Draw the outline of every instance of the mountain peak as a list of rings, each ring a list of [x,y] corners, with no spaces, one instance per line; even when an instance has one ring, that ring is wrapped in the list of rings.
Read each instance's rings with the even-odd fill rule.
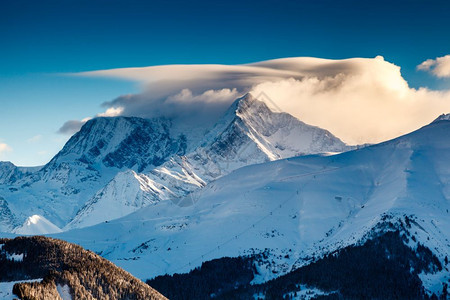
[[[121,117],[101,117],[90,120],[68,141],[62,150],[55,158],[60,159],[66,156],[72,161],[74,153],[80,161],[93,165],[100,163],[108,167],[125,168],[132,168],[140,171],[144,169],[148,166],[155,166],[159,165],[165,161],[167,157],[175,153],[184,151],[185,146],[182,138],[171,136],[171,121],[163,118],[146,119],[135,117]]]
[[[236,111],[240,109],[247,109],[251,107],[258,108],[258,107],[262,107],[268,110],[270,110],[266,103],[253,96],[251,93],[246,93],[246,94],[239,98],[235,100],[235,102],[231,105],[230,109],[234,109],[234,111]]]
[[[0,161],[0,168],[12,168],[16,167],[12,162],[8,161]]]
[[[57,233],[62,232],[62,230],[44,217],[39,215],[33,215],[28,217],[21,227],[20,227],[13,231],[18,234],[31,235],[37,235],[44,234]]]
[[[247,93],[245,94],[241,97],[236,100],[237,102],[242,103],[250,103],[258,100],[250,93]]]
[[[450,113],[446,113],[448,114],[442,114],[431,123],[434,123],[442,121],[450,121]]]
[[[265,102],[258,99],[249,93],[247,93],[242,97],[237,100],[238,101],[238,105],[237,109],[242,111],[243,110],[251,109],[251,110],[256,112],[256,111],[268,113],[272,112]]]

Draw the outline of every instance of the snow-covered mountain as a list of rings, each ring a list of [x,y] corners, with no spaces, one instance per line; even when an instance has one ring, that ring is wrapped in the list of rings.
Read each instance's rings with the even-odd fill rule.
[[[14,224],[16,224],[15,216],[14,215],[9,208],[8,202],[2,197],[0,195],[0,227],[1,231],[7,232],[11,232],[14,228]]]
[[[420,244],[431,250],[444,267],[440,272],[421,273],[420,277],[427,290],[439,292],[450,275],[444,258],[450,255],[450,121],[441,117],[434,122],[412,133],[390,141],[337,155],[314,155],[285,159],[241,168],[213,182],[180,201],[162,201],[122,218],[91,227],[69,231],[56,236],[82,245],[96,252],[143,279],[166,273],[185,272],[209,260],[226,256],[237,256],[265,252],[266,259],[257,266],[259,275],[253,282],[262,282],[286,273],[295,268],[309,263],[316,258],[346,246],[365,241],[382,232],[396,230],[405,236],[408,246],[414,249]]]
[[[0,161],[0,184],[12,184],[21,179],[32,174],[40,169],[40,167],[18,167],[14,165],[14,164],[10,162]]]
[[[185,178],[185,183],[190,183],[194,186],[202,186],[242,166],[296,156],[329,152],[343,152],[351,149],[329,132],[320,128],[308,125],[288,114],[272,112],[265,103],[257,100],[248,94],[243,98],[236,100],[225,115],[206,136],[202,146],[185,156],[176,156],[151,172],[162,180],[160,182],[165,182],[171,178]],[[180,196],[186,194],[181,192]]]
[[[286,113],[277,113],[270,110],[266,104],[247,94],[235,102],[212,129],[204,128],[202,134],[189,132],[183,133],[173,125],[171,119],[157,118],[148,120],[132,117],[95,118],[87,122],[76,134],[72,136],[60,152],[47,165],[36,168],[21,168],[7,162],[0,163],[0,195],[1,199],[0,231],[10,231],[21,226],[29,216],[40,215],[58,227],[67,229],[87,226],[120,217],[161,200],[179,199],[240,167],[298,155],[328,152],[340,152],[352,149],[327,131],[304,123]],[[202,136],[202,140],[186,138],[190,136]]]
[[[39,235],[44,234],[57,233],[62,232],[62,230],[42,216],[37,215],[33,215],[28,218],[21,227],[14,229],[14,233],[22,235]]]
[[[434,120],[434,122],[442,121],[446,121],[450,120],[450,113],[448,114],[443,114],[439,116],[439,117]]]
[[[128,170],[123,172],[119,172],[108,184],[94,195],[79,211],[70,223],[66,227],[65,229],[76,227],[82,227],[97,224],[105,221],[114,219],[131,213],[139,209],[149,205],[155,203],[155,194],[161,191],[144,175],[138,174],[132,170]]]
[[[78,213],[66,228],[84,227],[123,216],[149,204],[168,199],[174,200],[179,199],[240,167],[294,156],[327,152],[341,152],[352,149],[327,131],[323,129],[305,124],[287,113],[277,113],[270,110],[265,103],[256,99],[252,95],[248,94],[234,102],[225,114],[205,136],[199,145],[190,152],[183,155],[179,154],[174,155],[166,162],[148,172],[139,173],[127,171],[118,173],[103,189],[96,193]]]
[[[184,136],[173,137],[170,132],[171,124],[170,120],[157,118],[149,120],[135,117],[118,117],[110,118],[100,117],[89,121],[68,141],[64,147],[43,169],[43,171],[52,171],[65,162],[73,163],[74,161],[78,161],[94,167],[98,166],[133,169],[139,171],[157,166],[163,163],[169,157],[175,154],[183,154],[186,149],[186,142]]]
[[[88,121],[79,132],[72,136],[61,151],[45,166],[37,168],[27,168],[17,167],[8,162],[0,162],[0,197],[3,198],[0,225],[0,231],[9,231],[13,228],[19,226],[30,216],[37,214],[43,216],[59,227],[65,226],[76,214],[79,209],[122,170],[137,170],[151,169],[159,165],[175,154],[183,154],[186,148],[186,139],[182,136],[173,137],[170,133],[171,121],[162,119],[156,119],[148,120],[130,117],[117,117],[113,118],[98,118]],[[4,220],[10,213],[12,218]]]

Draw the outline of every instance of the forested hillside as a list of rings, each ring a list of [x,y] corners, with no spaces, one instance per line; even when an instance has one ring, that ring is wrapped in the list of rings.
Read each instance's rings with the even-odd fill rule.
[[[399,231],[389,231],[358,246],[349,246],[312,262],[285,275],[265,283],[252,285],[251,283],[257,270],[255,267],[263,254],[234,258],[223,258],[204,263],[201,267],[194,270],[187,274],[180,274],[160,276],[146,282],[167,295],[171,299],[209,299],[213,296],[217,299],[296,299],[303,291],[316,299],[437,299],[436,295],[427,295],[424,290],[420,279],[418,275],[422,272],[434,272],[442,270],[443,266],[429,249],[420,244],[414,249],[406,245],[409,237]],[[441,299],[447,299],[446,288],[444,283]]]
[[[118,268],[114,264],[90,251],[85,250],[80,246],[56,239],[39,236],[33,237],[18,237],[14,239],[0,239],[0,281],[11,281],[42,278],[44,280],[30,283],[18,283],[14,285],[13,292],[21,299],[61,299],[60,290],[68,290],[72,299],[167,299],[152,288],[122,269]]]

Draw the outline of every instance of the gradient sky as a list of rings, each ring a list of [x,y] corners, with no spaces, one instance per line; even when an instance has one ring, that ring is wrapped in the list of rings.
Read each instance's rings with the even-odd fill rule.
[[[130,82],[75,77],[61,74],[113,68],[174,64],[206,63],[239,64],[283,57],[308,56],[327,58],[372,57],[379,55],[402,68],[402,74],[411,87],[425,86],[434,89],[450,89],[449,79],[438,79],[425,72],[416,72],[416,66],[427,59],[443,56],[450,53],[450,1],[420,1],[416,0],[394,1],[193,1],[79,1],[69,0],[39,1],[1,0],[0,6],[0,143],[8,144],[12,150],[2,152],[0,160],[9,160],[18,165],[38,165],[46,163],[62,146],[69,137],[56,133],[65,121],[94,115],[104,110],[99,105],[120,95],[139,91],[137,84]]]

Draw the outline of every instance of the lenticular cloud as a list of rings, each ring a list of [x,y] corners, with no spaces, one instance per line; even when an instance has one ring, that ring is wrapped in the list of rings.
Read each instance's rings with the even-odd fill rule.
[[[139,82],[142,87],[142,93],[122,96],[103,104],[107,112],[113,112],[117,115],[137,116],[147,118],[163,116],[186,125],[193,124],[212,125],[236,98],[245,93],[250,92],[255,96],[263,94],[270,98],[267,104],[276,107],[293,115],[307,123],[327,129],[348,143],[373,143],[389,139],[414,130],[431,121],[439,115],[450,111],[450,91],[433,91],[425,88],[411,89],[401,75],[400,67],[386,61],[380,56],[373,59],[357,58],[341,60],[333,60],[313,58],[286,58],[241,65],[174,65],[117,69],[88,72],[77,74],[83,76],[95,76],[117,78]]]

